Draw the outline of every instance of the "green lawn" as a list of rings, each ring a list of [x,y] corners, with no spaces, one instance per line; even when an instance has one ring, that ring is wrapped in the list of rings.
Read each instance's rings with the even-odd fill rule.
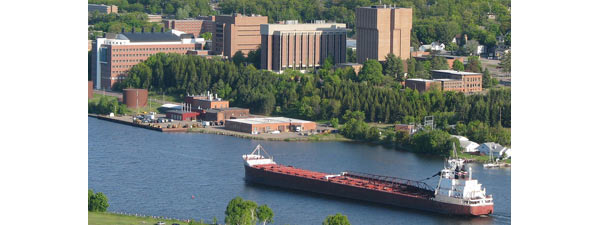
[[[189,224],[182,221],[174,220],[156,219],[149,217],[140,217],[125,215],[116,214],[103,212],[88,212],[88,224],[93,225],[131,225],[138,224],[151,225],[155,224],[160,221],[164,222],[165,224],[170,225],[174,223],[181,224]]]

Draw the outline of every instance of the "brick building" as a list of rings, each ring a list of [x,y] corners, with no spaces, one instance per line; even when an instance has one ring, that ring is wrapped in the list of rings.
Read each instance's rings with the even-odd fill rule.
[[[209,32],[215,35],[216,27],[214,16],[213,16],[208,20],[200,20],[196,19],[192,20],[191,19],[181,20],[167,20],[163,21],[165,28],[169,29],[173,29],[187,33],[194,34],[195,37],[199,37],[203,33]]]
[[[458,80],[462,81],[462,92],[467,93],[479,92],[483,90],[482,87],[482,73],[477,73],[460,71],[446,70],[431,70],[432,78],[437,79],[449,79]]]
[[[320,67],[324,62],[327,57],[332,57],[334,64],[346,62],[346,25],[338,23],[326,23],[322,21],[308,24],[298,24],[297,21],[286,21],[285,24],[264,24],[260,25],[261,42],[261,68],[278,72],[287,69],[291,69],[304,70],[308,68],[313,68]]]
[[[214,122],[218,125],[222,125],[225,124],[226,120],[232,119],[247,118],[250,114],[249,109],[243,108],[232,107],[230,108],[222,108],[218,109],[216,108],[204,110],[201,111],[199,118],[204,121],[210,121]]]
[[[118,7],[115,5],[94,4],[88,4],[88,13],[94,13],[92,12],[97,11],[100,13],[107,14],[114,13],[118,13]]]
[[[142,28],[142,32],[123,32],[119,34],[111,34],[104,38],[99,38],[94,41],[92,48],[92,78],[96,89],[105,89],[110,90],[116,83],[121,81],[126,78],[128,70],[135,65],[158,53],[174,53],[185,54],[190,50],[194,50],[202,47],[203,43],[203,39],[195,39],[193,35],[174,30],[167,32],[145,32]]]
[[[166,112],[166,117],[170,119],[176,120],[187,121],[196,121],[199,114],[198,112],[181,110],[172,110]]]
[[[222,54],[230,59],[238,50],[245,54],[260,47],[261,43],[260,24],[268,24],[268,17],[257,15],[245,16],[235,13],[232,15],[220,15],[215,17],[215,33],[213,36],[213,50],[215,54]]]
[[[356,19],[357,63],[363,63],[368,59],[375,59],[379,61],[384,61],[387,54],[392,53],[404,60],[410,58],[410,40],[412,25],[412,8],[400,8],[383,5],[377,5],[379,6],[363,7],[356,8]]]
[[[410,79],[405,80],[405,87],[417,90],[420,92],[424,92],[431,89],[431,88],[436,87],[440,88],[440,81],[430,80],[418,78],[414,78]]]
[[[249,133],[268,133],[273,131],[286,132],[294,132],[298,131],[305,132],[314,132],[316,129],[316,123],[311,121],[307,121],[282,117],[268,117],[266,118],[257,118],[235,119],[226,120],[225,129],[242,132]]]
[[[441,90],[446,91],[453,91],[462,92],[463,90],[463,84],[462,80],[450,79],[434,79],[434,81],[438,81],[440,82]]]

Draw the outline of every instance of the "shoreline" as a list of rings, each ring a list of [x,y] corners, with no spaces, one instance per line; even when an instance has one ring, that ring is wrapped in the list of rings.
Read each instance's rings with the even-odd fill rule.
[[[392,147],[379,143],[371,143],[354,140],[344,137],[340,134],[319,134],[307,136],[293,137],[263,137],[256,135],[227,130],[220,128],[161,128],[146,124],[138,124],[121,119],[113,118],[96,114],[92,114],[88,113],[88,117],[91,117],[106,121],[113,122],[125,125],[161,132],[172,133],[174,132],[183,133],[210,134],[257,140],[270,141],[297,142],[324,142],[328,141],[347,142],[364,143],[377,145],[381,145],[387,148],[418,154],[406,146],[398,147]],[[486,163],[487,157],[484,159],[479,156],[468,155],[462,153],[458,156],[467,160],[468,160],[472,163],[477,163],[482,164]],[[508,163],[509,167],[512,163]]]
[[[355,141],[344,137],[339,134],[319,134],[307,136],[289,137],[262,137],[258,135],[249,134],[217,128],[160,128],[152,125],[144,124],[139,124],[113,117],[109,117],[96,114],[92,114],[88,113],[88,117],[96,118],[102,120],[140,128],[142,128],[160,132],[166,132],[171,133],[173,132],[188,133],[211,134],[229,136],[248,139],[271,141],[305,141],[309,142],[320,141],[330,141],[351,142]]]

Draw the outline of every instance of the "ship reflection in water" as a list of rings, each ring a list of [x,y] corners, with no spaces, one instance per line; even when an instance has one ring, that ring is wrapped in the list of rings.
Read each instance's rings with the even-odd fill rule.
[[[373,174],[417,180],[430,177],[444,167],[444,158],[426,156],[364,144],[335,142],[268,142],[205,134],[167,134],[89,118],[88,123],[88,186],[98,192],[103,192],[108,196],[110,204],[109,211],[116,211],[161,216],[210,220],[215,216],[222,224],[227,203],[236,196],[255,201],[260,204],[266,204],[274,210],[276,224],[321,224],[327,215],[338,213],[346,214],[352,224],[510,224],[511,212],[510,204],[511,168],[483,169],[482,164],[466,164],[466,168],[471,167],[473,176],[486,190],[486,195],[493,195],[494,211],[489,217],[475,217],[453,216],[325,195],[261,185],[245,182],[244,166],[240,159],[241,155],[248,154],[251,147],[260,144],[265,147],[277,162],[312,171],[335,173],[342,171],[358,171]],[[435,189],[439,180],[435,178],[424,182]]]

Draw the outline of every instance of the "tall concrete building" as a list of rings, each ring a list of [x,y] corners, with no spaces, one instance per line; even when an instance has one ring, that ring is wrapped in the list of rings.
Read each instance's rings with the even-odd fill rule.
[[[238,50],[245,54],[258,48],[261,44],[260,25],[263,24],[268,24],[268,17],[257,15],[245,16],[235,13],[232,15],[224,15],[216,16],[216,31],[214,36],[213,34],[213,50],[215,54],[222,54],[227,57],[231,58]]]
[[[279,72],[289,68],[291,69],[304,70],[308,68],[313,68],[320,67],[324,62],[327,57],[331,56],[334,64],[346,62],[346,25],[338,23],[326,23],[323,21],[318,21],[308,24],[298,24],[297,21],[287,21],[283,24],[263,24],[260,26],[261,40],[261,69],[273,70]]]
[[[159,53],[173,53],[186,54],[189,50],[201,49],[204,43],[204,39],[194,39],[193,35],[174,30],[167,32],[143,32],[123,32],[119,34],[107,34],[107,37],[99,38],[93,42],[92,49],[92,78],[95,89],[112,89],[116,83],[121,81],[126,78],[129,69],[153,55]]]
[[[356,8],[356,15],[357,63],[363,63],[369,59],[375,59],[379,61],[384,61],[386,57],[390,52],[404,60],[410,58],[410,40],[412,25],[412,8],[397,8],[384,5],[380,6],[362,7]]]

